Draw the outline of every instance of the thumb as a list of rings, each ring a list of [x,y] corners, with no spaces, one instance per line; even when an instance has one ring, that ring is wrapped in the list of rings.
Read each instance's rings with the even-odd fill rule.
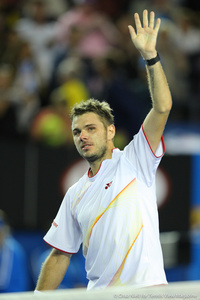
[[[128,27],[132,40],[136,38],[136,33],[134,28],[130,25]]]

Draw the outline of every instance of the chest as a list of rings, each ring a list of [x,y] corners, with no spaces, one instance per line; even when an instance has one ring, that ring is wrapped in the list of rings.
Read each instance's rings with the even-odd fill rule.
[[[128,167],[124,161],[121,165],[120,161],[114,168],[107,169],[97,178],[93,181],[86,180],[80,193],[75,200],[74,203],[75,204],[72,208],[74,216],[80,227],[84,236],[91,228],[90,227],[94,225],[103,214],[112,206],[117,204],[120,197],[120,201],[124,201],[123,198],[124,192],[132,181],[136,179],[136,174],[133,168],[130,168],[130,164]],[[132,195],[136,193],[136,185],[131,191]]]

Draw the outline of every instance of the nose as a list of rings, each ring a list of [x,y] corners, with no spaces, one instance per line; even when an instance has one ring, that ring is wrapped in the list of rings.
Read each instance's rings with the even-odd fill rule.
[[[84,130],[82,130],[80,134],[80,140],[82,141],[87,140],[87,138],[86,131]]]

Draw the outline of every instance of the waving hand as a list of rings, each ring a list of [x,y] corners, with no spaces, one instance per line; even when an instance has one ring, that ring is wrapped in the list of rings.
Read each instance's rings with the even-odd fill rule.
[[[143,27],[142,25],[138,13],[135,13],[134,15],[136,30],[130,25],[128,26],[130,33],[132,41],[135,46],[140,52],[144,59],[150,59],[156,56],[157,55],[156,48],[157,37],[161,22],[160,18],[157,19],[155,24],[155,14],[154,12],[150,12],[149,21],[148,18],[148,11],[144,9],[143,14]]]

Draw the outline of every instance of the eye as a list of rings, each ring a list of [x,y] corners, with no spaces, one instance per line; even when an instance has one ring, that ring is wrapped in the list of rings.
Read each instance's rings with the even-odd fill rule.
[[[74,131],[73,132],[73,136],[78,136],[80,133],[80,131],[76,130]]]
[[[88,130],[90,131],[92,131],[96,128],[94,127],[89,127]]]

